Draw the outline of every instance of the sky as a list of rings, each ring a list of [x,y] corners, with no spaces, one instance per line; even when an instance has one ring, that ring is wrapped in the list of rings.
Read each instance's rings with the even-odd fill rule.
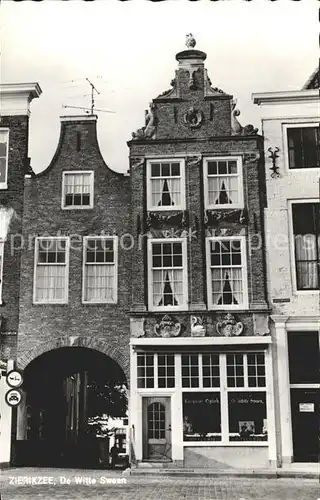
[[[260,108],[252,103],[251,94],[257,92],[300,89],[317,66],[319,26],[318,17],[319,4],[317,0],[280,0],[273,2],[269,0],[231,0],[209,1],[167,0],[159,3],[146,0],[134,0],[123,2],[116,0],[96,0],[92,2],[54,0],[14,2],[10,0],[3,0],[0,7],[1,25],[1,83],[38,82],[43,92],[31,105],[29,152],[33,169],[38,173],[47,167],[57,147],[60,129],[60,116],[84,113],[62,105],[90,107],[90,87],[86,77],[95,85],[100,94],[96,96],[96,107],[114,112],[98,112],[98,140],[105,162],[114,170],[125,173],[128,168],[128,148],[126,143],[131,137],[132,132],[144,125],[144,111],[152,99],[168,88],[177,68],[176,53],[185,49],[185,35],[192,32],[197,42],[196,48],[207,53],[206,65],[212,84],[233,95],[241,112],[239,120],[243,125],[251,123],[260,129]]]

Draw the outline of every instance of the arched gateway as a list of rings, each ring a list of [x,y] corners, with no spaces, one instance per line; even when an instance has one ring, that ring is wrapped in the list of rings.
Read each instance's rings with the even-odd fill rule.
[[[101,464],[106,467],[109,447],[109,437],[106,431],[106,414],[109,418],[126,417],[127,407],[127,378],[129,365],[124,352],[102,340],[92,339],[85,337],[62,337],[38,345],[35,349],[27,351],[17,361],[18,369],[23,370],[24,382],[22,387],[23,399],[18,409],[14,459],[16,465],[68,467],[96,467]]]

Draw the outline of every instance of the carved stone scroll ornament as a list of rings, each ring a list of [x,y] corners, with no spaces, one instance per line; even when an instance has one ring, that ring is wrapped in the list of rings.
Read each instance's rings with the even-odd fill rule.
[[[133,337],[137,338],[145,336],[145,327],[144,329],[145,323],[145,318],[130,318],[130,331],[131,337]]]
[[[190,166],[192,168],[200,166],[202,158],[201,155],[196,155],[194,156],[187,156],[186,160],[189,167]]]
[[[260,153],[245,153],[243,159],[244,164],[245,164],[249,165],[254,163],[258,160],[260,159]]]
[[[244,326],[242,322],[237,322],[235,318],[232,314],[228,313],[226,315],[221,318],[219,322],[217,322],[216,327],[217,332],[219,335],[228,337],[233,336],[240,336],[243,331]]]
[[[145,126],[132,133],[132,139],[134,140],[145,139],[151,139],[155,138],[156,126],[157,119],[156,116],[156,106],[154,103],[150,103],[149,107],[149,111],[146,111],[145,124]]]
[[[253,125],[249,124],[244,127],[240,124],[236,117],[240,115],[240,110],[236,109],[236,106],[237,102],[235,99],[232,103],[231,120],[231,125],[232,133],[235,135],[256,135],[258,131],[258,128],[254,128]]]
[[[130,159],[131,167],[134,168],[140,167],[144,165],[144,158],[140,157],[133,157]]]
[[[148,229],[152,227],[157,228],[161,228],[163,225],[172,227],[172,226],[180,228],[184,228],[188,227],[189,223],[188,216],[188,211],[182,211],[175,213],[167,214],[156,212],[147,212],[146,223]]]
[[[186,36],[186,45],[188,49],[193,49],[195,47],[196,43],[196,42],[195,38],[194,38],[192,33],[188,33]]]
[[[202,111],[197,109],[193,106],[189,108],[189,110],[185,113],[184,117],[184,121],[190,128],[195,129],[193,128],[198,128],[202,125],[204,116]]]
[[[195,316],[191,316],[190,320],[191,322],[191,336],[194,337],[203,337],[206,335],[206,331],[205,320],[203,317]]]
[[[230,222],[234,223],[247,224],[248,220],[248,215],[246,209],[228,209],[224,210],[222,209],[220,210],[206,210],[205,216],[205,220],[204,222],[206,226],[213,225],[213,226],[220,222]]]
[[[170,316],[166,315],[165,315],[160,322],[155,324],[154,329],[154,331],[157,336],[160,336],[166,338],[171,337],[175,337],[179,335],[181,331],[181,323],[177,322],[174,321]]]

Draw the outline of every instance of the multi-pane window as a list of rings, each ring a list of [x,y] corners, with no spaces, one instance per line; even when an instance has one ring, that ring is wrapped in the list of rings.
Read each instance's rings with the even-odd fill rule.
[[[180,239],[164,240],[159,239],[155,240],[148,240],[149,250],[149,256],[148,260],[149,268],[149,309],[166,308],[182,309],[187,307],[187,289],[186,258],[186,241]]]
[[[219,354],[183,354],[181,357],[181,366],[182,374],[181,372],[182,387],[190,388],[195,387],[219,387],[220,383],[220,373]]]
[[[154,388],[154,354],[148,354],[142,353],[137,355],[137,384],[138,388]]]
[[[220,376],[219,355],[217,354],[202,354],[202,369],[203,387],[219,387],[220,383]]]
[[[228,354],[227,357],[227,383],[228,387],[244,387],[244,367],[243,354]]]
[[[181,368],[182,372],[181,377],[182,383],[182,387],[199,387],[199,358],[198,354],[186,354],[181,356]]]
[[[320,137],[319,126],[318,124],[314,126],[294,127],[288,127],[287,130],[288,148],[289,168],[293,169],[300,168],[313,168],[320,167]]]
[[[149,353],[138,353],[137,358],[137,384],[138,388],[173,388],[175,385],[175,365],[174,354],[169,354],[165,353],[161,354]]]
[[[265,364],[264,353],[254,353],[252,354],[247,354],[247,358],[248,380],[248,387],[265,387],[266,383]]]
[[[320,203],[292,203],[292,210],[294,242],[296,275],[296,284],[297,290],[319,290],[320,286]]]
[[[165,431],[166,427],[165,424],[166,418],[165,413],[165,406],[159,402],[155,402],[148,405],[148,439],[165,439]]]
[[[209,306],[213,308],[238,307],[245,307],[247,303],[247,288],[246,271],[245,248],[245,242],[244,237],[235,237],[229,238],[225,237],[219,238],[213,237],[207,239],[207,257],[208,279],[208,290]]]
[[[94,303],[117,303],[117,241],[116,237],[86,237],[84,240],[84,264],[83,287],[83,302]]]
[[[7,188],[7,180],[8,162],[9,140],[9,130],[0,128],[0,189],[3,188]]]
[[[175,371],[174,354],[157,354],[158,366],[158,388],[171,388],[175,386]]]
[[[230,158],[226,157],[225,158],[205,159],[205,196],[206,208],[243,208],[243,196],[242,173],[241,157]]]
[[[69,172],[63,172],[63,183],[62,206],[65,209],[93,208],[93,171],[71,171]]]
[[[182,210],[185,208],[184,179],[184,163],[180,160],[168,160],[164,161],[148,161],[148,210]]]
[[[68,255],[69,251],[67,238],[60,238],[40,237],[36,239],[35,258],[35,271],[34,294],[34,301],[40,303],[63,303],[67,302],[68,294]]]

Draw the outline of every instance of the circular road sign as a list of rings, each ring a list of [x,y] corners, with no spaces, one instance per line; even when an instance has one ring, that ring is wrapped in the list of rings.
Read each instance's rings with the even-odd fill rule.
[[[17,388],[21,386],[23,382],[23,378],[21,373],[19,371],[15,370],[12,370],[7,373],[6,380],[9,386],[15,388]]]
[[[6,401],[9,406],[18,406],[21,401],[22,397],[20,391],[16,389],[11,389],[6,393],[5,398]]]

